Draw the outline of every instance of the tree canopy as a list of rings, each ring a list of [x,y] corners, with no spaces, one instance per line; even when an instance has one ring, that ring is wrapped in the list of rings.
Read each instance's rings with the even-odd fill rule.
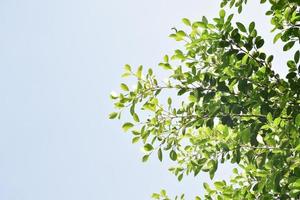
[[[286,77],[281,77],[272,67],[273,56],[261,51],[265,41],[256,30],[255,23],[245,24],[240,22],[232,23],[233,14],[225,14],[232,8],[236,7],[241,13],[248,0],[222,0],[219,16],[211,20],[203,17],[201,21],[192,22],[184,17],[183,22],[189,29],[189,33],[175,29],[170,37],[178,41],[184,42],[184,48],[175,50],[173,55],[166,55],[159,65],[170,72],[168,80],[164,82],[159,81],[151,68],[144,70],[140,65],[136,71],[129,65],[125,65],[123,77],[131,76],[136,78],[136,88],[130,89],[125,83],[121,83],[122,93],[110,95],[117,110],[109,115],[110,119],[121,118],[121,112],[130,112],[132,120],[123,124],[124,131],[129,131],[133,134],[132,143],[141,142],[145,151],[143,161],[147,161],[150,155],[156,154],[161,162],[166,155],[177,164],[169,170],[177,176],[179,182],[185,175],[192,174],[197,177],[200,172],[207,172],[212,179],[218,168],[219,163],[229,162],[237,164],[238,168],[233,169],[233,178],[229,181],[222,180],[214,182],[213,186],[203,183],[207,194],[197,196],[196,200],[203,199],[300,199],[300,67],[299,63],[300,57],[299,45],[300,37],[300,0],[260,0],[261,4],[268,3],[270,9],[265,14],[271,18],[274,36],[273,42],[280,40],[284,43],[282,51],[292,51],[293,57],[288,60],[286,66],[288,70]],[[151,196],[155,199],[170,199],[164,190]],[[177,95],[166,97],[169,90]],[[183,195],[174,199],[185,199]]]

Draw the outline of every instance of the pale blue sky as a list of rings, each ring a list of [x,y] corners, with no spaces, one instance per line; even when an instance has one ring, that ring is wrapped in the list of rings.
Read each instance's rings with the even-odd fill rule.
[[[212,17],[217,15],[219,1],[195,0],[154,0],[150,1],[132,0],[9,0],[0,0],[0,94],[0,200],[112,200],[123,199],[134,200],[149,199],[150,194],[165,188],[173,194],[186,192],[189,197],[202,192],[201,188],[203,180],[208,180],[205,174],[195,179],[191,177],[184,179],[182,183],[177,183],[176,178],[167,171],[169,163],[161,164],[154,158],[145,164],[140,162],[141,154],[139,146],[131,144],[131,136],[121,132],[121,122],[108,120],[107,115],[113,108],[108,96],[111,90],[118,90],[122,66],[126,63],[155,67],[165,53],[169,53],[178,44],[167,37],[173,26],[181,25],[181,18],[200,19],[202,15]],[[262,6],[257,7],[258,0],[247,8],[247,14],[238,18],[244,21],[259,20],[257,26],[262,35],[270,38],[268,20],[263,14],[266,9]],[[267,42],[266,50],[276,55],[277,69],[281,69],[280,64],[285,63],[285,55],[271,46],[271,42]],[[229,167],[224,167],[217,175],[218,179],[226,178],[230,173]]]

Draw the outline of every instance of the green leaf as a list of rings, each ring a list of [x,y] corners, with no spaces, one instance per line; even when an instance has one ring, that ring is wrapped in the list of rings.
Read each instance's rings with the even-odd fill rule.
[[[260,40],[256,40],[255,43],[255,44],[257,48],[261,48],[264,44],[264,40],[262,39],[258,39]]]
[[[191,26],[191,23],[189,19],[185,18],[183,18],[182,21],[185,25],[190,26]]]
[[[122,127],[125,132],[126,132],[135,125],[131,124],[133,123],[127,122],[125,123],[124,123]]]
[[[273,43],[276,43],[279,38],[281,38],[282,34],[281,33],[277,33],[274,38],[273,41]]]
[[[247,64],[248,60],[248,56],[249,58],[248,54],[245,54],[242,59],[242,64],[245,64],[243,65]]]
[[[292,188],[300,189],[300,178],[299,178],[293,183],[292,184]]]
[[[163,67],[163,69],[167,70],[171,70],[172,68],[170,64],[166,63],[159,63],[159,66]]]
[[[114,112],[113,112],[109,114],[109,119],[115,119],[117,117],[118,113]]]
[[[246,33],[247,31],[245,27],[242,23],[238,22],[236,24],[239,30]]]
[[[168,55],[165,55],[163,59],[164,61],[164,62],[168,63],[169,62],[169,58]]]
[[[160,198],[160,194],[154,193],[153,193],[151,197],[151,198],[159,200]]]
[[[140,122],[138,115],[135,113],[133,113],[133,117],[134,121],[139,122]]]
[[[298,63],[299,61],[300,55],[300,51],[298,51],[300,50],[296,51],[294,55],[294,59],[295,63]]]
[[[159,148],[157,154],[158,152],[158,157],[161,162],[162,162],[163,156],[161,148]]]
[[[124,70],[128,72],[131,72],[131,66],[127,64],[124,66]]]
[[[209,169],[209,173],[210,179],[213,179],[218,166],[218,163],[216,161],[212,160],[209,161],[212,163],[212,167]]]
[[[267,114],[267,119],[270,124],[273,120],[272,114],[270,113]]]
[[[152,151],[154,149],[152,145],[148,143],[149,144],[145,144],[144,146],[144,150],[147,151]]]
[[[295,43],[295,41],[291,41],[287,43],[286,43],[283,48],[283,51],[287,51],[293,47]]]
[[[172,104],[172,100],[169,96],[168,98],[167,102],[168,100],[168,105],[171,105]]]
[[[300,151],[300,143],[295,149],[295,151]]]
[[[138,135],[136,138],[135,136],[132,140],[132,142],[133,144],[138,142],[140,138]]]
[[[221,9],[219,12],[219,14],[220,18],[224,18],[226,14],[224,9]]]
[[[241,92],[246,93],[247,92],[249,88],[248,89],[248,84],[246,79],[241,79],[243,80],[240,80],[238,84],[238,88]]]
[[[241,132],[241,138],[243,142],[243,143],[247,143],[250,142],[250,137],[251,135],[250,128],[245,128],[247,129],[243,129]]]
[[[129,89],[127,85],[123,83],[122,82],[120,86],[123,91],[129,91]]]
[[[177,157],[177,153],[173,150],[171,150],[169,155],[171,159],[171,160],[176,161]]]
[[[211,192],[211,190],[210,186],[206,183],[203,183],[203,186],[205,190],[209,192],[210,190]]]
[[[217,181],[213,183],[215,184],[213,185],[217,188],[215,189],[221,190],[225,185],[226,184],[222,181]]]
[[[250,34],[254,29],[255,27],[255,22],[251,22],[249,25],[249,28],[248,29]]]
[[[132,74],[130,73],[123,73],[121,77],[124,78],[128,77]]]
[[[146,162],[149,158],[149,155],[144,155],[142,159],[142,162]]]
[[[204,16],[202,17],[202,21],[204,24],[208,24],[208,21],[206,17]]]
[[[295,119],[295,124],[298,126],[300,126],[300,114],[298,114]]]
[[[238,8],[238,13],[241,13],[243,8],[242,9],[242,5],[241,4]]]
[[[136,74],[139,79],[141,78],[142,74],[143,67],[141,64],[138,68],[137,73]]]
[[[273,61],[274,57],[275,56],[271,55],[267,58],[267,63],[271,63]]]
[[[180,174],[178,177],[178,181],[181,181],[183,177],[183,174]]]

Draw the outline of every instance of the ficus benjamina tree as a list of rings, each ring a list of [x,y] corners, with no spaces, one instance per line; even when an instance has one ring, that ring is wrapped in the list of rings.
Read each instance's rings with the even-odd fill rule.
[[[180,181],[185,175],[192,174],[197,177],[200,172],[207,172],[212,180],[220,163],[229,162],[236,164],[237,168],[233,168],[232,177],[229,181],[217,181],[210,185],[204,182],[205,194],[200,194],[194,199],[238,199],[300,199],[300,67],[299,63],[300,55],[299,47],[300,35],[300,0],[261,0],[260,3],[270,5],[265,17],[270,17],[274,35],[271,39],[274,43],[280,39],[283,43],[283,48],[278,51],[290,51],[292,56],[287,61],[288,74],[284,77],[275,72],[272,67],[273,56],[261,51],[265,41],[256,30],[255,23],[245,24],[238,22],[232,23],[233,14],[226,14],[224,9],[228,10],[237,8],[239,13],[243,11],[243,7],[247,5],[247,0],[223,0],[220,7],[219,16],[211,20],[203,16],[201,21],[192,22],[184,17],[183,21],[189,31],[175,30],[169,37],[184,43],[184,48],[175,50],[173,55],[166,55],[159,65],[170,73],[168,80],[163,82],[159,80],[151,68],[145,70],[141,65],[135,70],[129,65],[125,65],[123,77],[132,76],[136,81],[136,88],[130,89],[125,83],[121,84],[122,93],[110,95],[117,110],[108,116],[112,119],[120,119],[123,111],[131,114],[132,120],[123,124],[124,131],[129,131],[133,134],[132,142],[142,144],[145,154],[141,160],[147,161],[150,156],[157,156],[161,162],[166,156],[177,164],[169,169]],[[152,195],[153,199],[170,199],[165,190]],[[173,92],[173,96],[167,98],[168,91]],[[184,195],[179,195],[174,199],[184,199]]]

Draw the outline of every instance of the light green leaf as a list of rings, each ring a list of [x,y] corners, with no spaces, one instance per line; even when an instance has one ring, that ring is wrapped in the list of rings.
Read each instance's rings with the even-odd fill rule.
[[[113,112],[109,114],[109,119],[115,119],[117,117],[118,113],[114,112]]]
[[[144,155],[142,159],[142,162],[146,162],[149,158],[150,155]]]
[[[191,26],[191,23],[189,19],[185,18],[183,18],[182,21],[185,25],[190,26]]]
[[[137,73],[136,74],[139,79],[141,78],[142,74],[143,67],[141,64],[138,68]]]
[[[168,55],[165,55],[163,59],[164,59],[164,62],[168,63],[169,62],[169,58]]]
[[[123,83],[122,82],[120,86],[123,91],[129,91],[129,89],[127,85]]]
[[[298,114],[295,119],[295,122],[296,126],[300,126],[300,114]]]
[[[153,193],[151,197],[151,198],[159,200],[160,198],[160,194],[156,193]]]
[[[124,66],[124,70],[128,72],[131,72],[131,66],[127,64]]]
[[[300,151],[300,143],[295,149],[295,151]]]
[[[173,68],[169,65],[171,64],[165,63],[159,63],[159,66],[164,67],[162,68],[166,70],[170,70]]]
[[[134,121],[139,122],[140,122],[138,115],[135,113],[133,113],[133,117]]]
[[[249,58],[248,54],[245,54],[242,59],[242,64],[245,64],[243,65],[247,64],[248,60],[248,56]]]
[[[281,38],[282,34],[281,33],[277,33],[274,38],[273,41],[273,43],[276,43],[279,38]]]
[[[168,98],[167,102],[168,100],[168,105],[171,105],[172,104],[172,100],[169,96]]]
[[[203,183],[203,185],[204,189],[208,192],[212,191],[211,190],[210,186],[206,183]]]
[[[224,9],[221,9],[219,12],[219,14],[220,18],[224,18],[226,14]]]
[[[132,74],[130,73],[124,72],[126,73],[123,73],[121,77],[124,78],[128,77]]]
[[[135,125],[131,124],[133,123],[127,122],[125,123],[124,123],[122,127],[125,132],[126,132]]]
[[[270,124],[273,120],[272,114],[270,113],[267,114],[267,119]]]
[[[214,182],[214,187],[215,185],[216,189],[220,190],[221,189],[225,186],[225,183],[222,181],[218,181]]]
[[[148,143],[149,144],[145,144],[144,146],[144,150],[147,151],[152,151],[154,149],[152,145]]]
[[[132,140],[132,142],[133,144],[138,142],[140,138],[138,135],[136,138],[135,136]]]

